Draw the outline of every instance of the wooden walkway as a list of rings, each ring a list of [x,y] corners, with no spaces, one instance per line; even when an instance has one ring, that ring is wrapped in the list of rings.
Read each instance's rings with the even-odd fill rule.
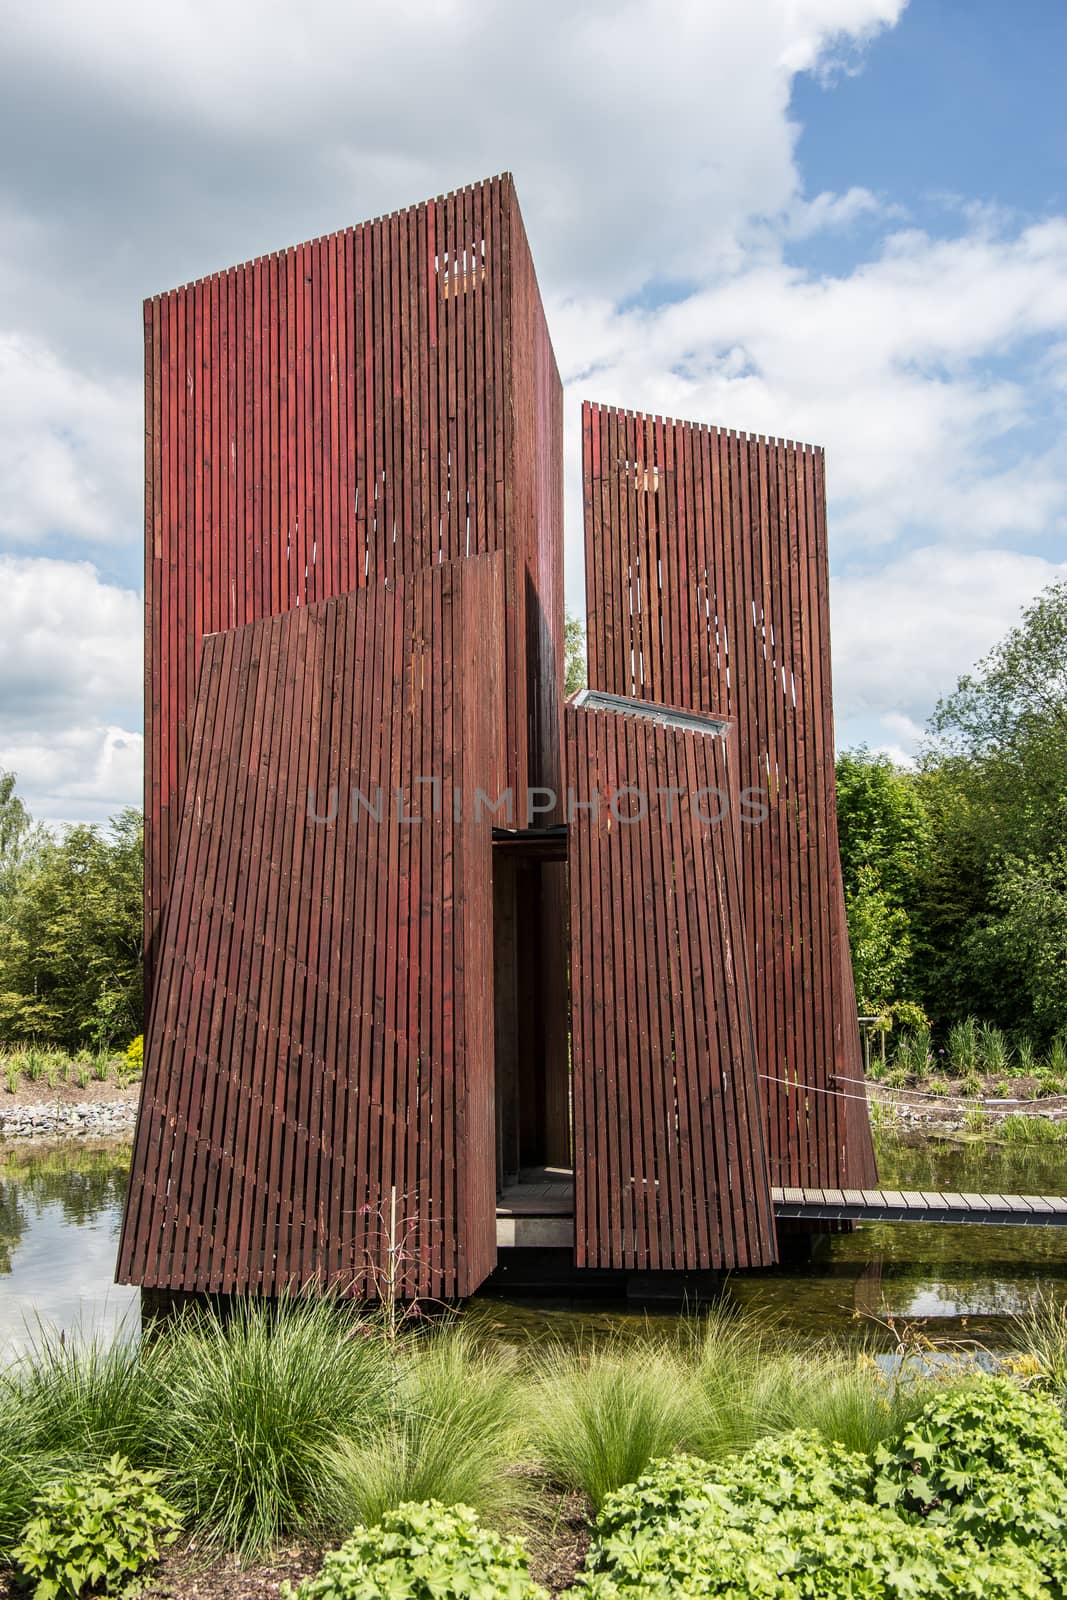
[[[1067,1226],[1067,1198],[1055,1196],[897,1191],[874,1189],[852,1190],[784,1187],[771,1190],[776,1218],[785,1219],[972,1223],[998,1226],[1033,1225]]]
[[[772,1188],[772,1201],[775,1218],[818,1221],[881,1221],[967,1223],[991,1226],[1067,1226],[1067,1197],[863,1189],[803,1188]],[[560,1167],[525,1170],[506,1186],[497,1203],[497,1247],[564,1247],[573,1243],[574,1197],[572,1173]]]

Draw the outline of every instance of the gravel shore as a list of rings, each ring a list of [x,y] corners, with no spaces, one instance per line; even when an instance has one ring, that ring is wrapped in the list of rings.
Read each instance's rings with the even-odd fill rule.
[[[137,1109],[137,1096],[136,1092],[123,1098],[69,1104],[53,1103],[0,1107],[0,1140],[8,1140],[63,1136],[109,1136],[133,1131]]]

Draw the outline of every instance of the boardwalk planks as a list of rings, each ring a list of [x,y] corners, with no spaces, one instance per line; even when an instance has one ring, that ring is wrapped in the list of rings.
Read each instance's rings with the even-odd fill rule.
[[[497,553],[432,567],[209,637],[204,642],[182,813],[146,1052],[146,1073],[120,1250],[119,1280],[172,1289],[274,1293],[312,1283],[366,1295],[386,1266],[392,1190],[405,1257],[400,1291],[448,1297],[471,1293],[495,1265],[492,834],[473,806],[477,789],[496,796],[504,782],[504,557]]]
[[[652,720],[631,702],[629,711],[596,708],[592,700],[566,707],[567,769],[572,809],[570,852],[571,983],[574,1116],[576,1259],[578,1266],[670,1270],[759,1266],[777,1259],[746,978],[735,836],[737,787],[729,762],[726,730],[697,731]]]
[[[586,404],[583,411],[583,436],[589,681],[592,688],[727,716],[736,721],[740,784],[750,799],[767,809],[763,823],[740,829],[743,905],[771,1172],[775,1183],[869,1186],[877,1180],[866,1107],[835,1094],[836,1075],[862,1076],[836,829],[823,453],[812,447]]]

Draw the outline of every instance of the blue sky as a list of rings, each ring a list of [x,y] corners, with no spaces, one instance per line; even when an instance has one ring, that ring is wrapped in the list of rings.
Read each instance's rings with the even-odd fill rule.
[[[1062,110],[1064,62],[1067,58],[1067,9],[1056,0],[930,0],[913,2],[896,27],[884,31],[854,76],[837,75],[830,95],[813,77],[798,76],[792,90],[792,113],[802,129],[796,152],[807,183],[813,190],[843,191],[858,183],[922,210],[937,195],[950,195],[1041,215],[1067,209],[1067,125]]]
[[[504,7],[496,0],[399,0],[389,8],[188,0],[150,8],[129,0],[11,0],[0,22],[0,566],[7,622],[0,636],[0,766],[14,767],[33,811],[51,820],[100,819],[140,796],[141,439],[140,302],[144,294],[508,167],[516,176],[566,388],[569,605],[583,605],[577,414],[584,397],[824,443],[828,459],[836,713],[839,744],[866,741],[908,759],[934,702],[1009,627],[1036,592],[1067,571],[1067,135],[1061,109],[1067,9],[1058,3],[925,0],[544,0],[538,8]]]

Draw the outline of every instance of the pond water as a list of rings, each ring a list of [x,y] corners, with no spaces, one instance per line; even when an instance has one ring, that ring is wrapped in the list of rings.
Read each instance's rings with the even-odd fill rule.
[[[818,1260],[805,1265],[731,1277],[724,1292],[735,1304],[766,1309],[782,1326],[808,1335],[871,1338],[891,1348],[905,1323],[939,1340],[972,1340],[994,1349],[1012,1343],[1012,1319],[1040,1292],[1067,1303],[1067,1229],[903,1224],[867,1224],[827,1240]],[[0,1147],[0,1353],[26,1344],[38,1320],[63,1329],[105,1329],[138,1322],[138,1292],[112,1284],[112,1276],[129,1161],[129,1145],[68,1143]],[[879,1135],[880,1179],[887,1188],[1067,1194],[1067,1144],[1029,1146],[888,1136]],[[484,1297],[475,1314],[488,1330],[507,1336],[645,1327],[647,1317],[599,1302],[543,1304]]]
[[[129,1145],[66,1141],[0,1146],[0,1355],[29,1342],[38,1323],[63,1329],[108,1330],[128,1319],[136,1328],[139,1311],[139,1291],[113,1284],[118,1233],[129,1168]]]

